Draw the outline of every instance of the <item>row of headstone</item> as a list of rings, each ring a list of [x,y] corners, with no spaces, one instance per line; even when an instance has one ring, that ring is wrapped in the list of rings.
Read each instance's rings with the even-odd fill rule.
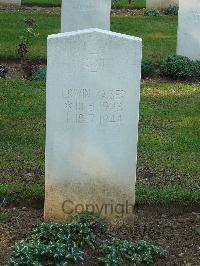
[[[178,23],[177,44],[177,54],[182,55],[194,60],[200,60],[200,36],[199,38],[200,30],[200,0],[181,0],[180,2],[177,0],[146,0],[146,4],[147,8],[157,8],[161,9],[166,7],[171,6],[179,5]]]
[[[21,5],[21,0],[0,0],[0,4],[8,4]]]
[[[48,36],[47,73],[47,119],[46,137],[45,216],[46,220],[64,220],[73,212],[86,210],[99,212],[103,216],[110,217],[113,222],[118,216],[125,219],[133,218],[133,210],[135,199],[136,166],[139,110],[142,45],[141,39],[105,30],[110,28],[110,0],[90,0],[86,1],[78,0],[63,1],[62,14],[62,33]],[[90,28],[92,27],[100,27],[104,29]],[[67,30],[73,32],[63,32]]]
[[[146,0],[146,8],[155,8],[162,9],[167,8],[171,6],[178,6],[179,4],[179,0]]]

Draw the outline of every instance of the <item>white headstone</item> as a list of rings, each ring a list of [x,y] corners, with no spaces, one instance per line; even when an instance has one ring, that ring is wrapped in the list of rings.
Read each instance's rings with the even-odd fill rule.
[[[179,4],[179,0],[146,0],[146,8],[156,8],[161,9],[166,8],[170,6],[178,6]],[[187,0],[189,1],[191,0]]]
[[[135,199],[134,192],[135,188],[139,109],[142,46],[141,39],[108,31],[96,29],[90,29],[74,32],[48,36],[47,99],[46,157],[46,178],[45,216],[46,220],[64,220],[71,212],[86,210],[100,212],[101,215],[114,218],[117,214],[126,217],[132,216],[132,209]]]
[[[189,57],[190,59],[199,60],[200,60],[200,0],[181,0],[180,3],[179,11],[178,30],[178,35],[177,54]]]
[[[21,0],[0,0],[0,4],[8,4],[21,5]]]
[[[67,32],[91,28],[98,28],[106,30],[110,30],[110,18],[111,4],[111,0],[63,0],[62,2],[61,21],[61,32]]]

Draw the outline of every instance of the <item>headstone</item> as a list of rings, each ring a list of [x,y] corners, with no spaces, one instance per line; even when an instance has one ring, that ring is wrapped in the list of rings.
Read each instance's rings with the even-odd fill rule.
[[[111,4],[111,0],[64,0],[62,1],[61,22],[61,32],[68,32],[73,31],[90,28],[98,28],[106,30],[110,30],[110,18]]]
[[[179,11],[178,28],[178,35],[177,54],[189,57],[191,59],[196,60],[200,60],[200,0],[181,0],[180,3]]]
[[[178,6],[179,4],[179,0],[146,0],[146,8],[154,8],[161,9],[166,8],[170,6]]]
[[[90,29],[73,32],[56,34],[48,37],[47,89],[47,117],[46,140],[46,173],[45,220],[64,220],[73,212],[86,210],[98,212],[103,216],[111,217],[111,221],[119,216],[127,219],[131,218],[135,199],[134,195],[136,176],[136,167],[140,87],[141,64],[142,48],[141,39],[117,33],[96,29]]]
[[[17,5],[21,5],[21,0],[0,0],[0,4],[8,4]]]

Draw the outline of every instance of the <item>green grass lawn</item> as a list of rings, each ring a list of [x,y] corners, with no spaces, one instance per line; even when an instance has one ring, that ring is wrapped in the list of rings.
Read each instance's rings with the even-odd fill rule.
[[[61,4],[61,0],[22,0],[22,5],[28,5],[35,6],[33,5],[44,6],[60,6]]]
[[[200,200],[200,192],[195,192],[195,198],[191,191],[194,185],[200,183],[200,175],[199,152],[200,146],[198,130],[200,126],[199,115],[200,115],[199,102],[200,85],[174,84],[146,83],[142,84],[141,98],[139,136],[138,159],[138,198],[141,202],[150,199],[158,201],[165,200],[171,200],[179,198],[183,200],[195,201]],[[45,130],[45,86],[42,82],[20,81],[8,81],[0,80],[1,94],[0,101],[1,107],[0,128],[0,155],[2,159],[0,163],[1,173],[0,198],[7,193],[7,189],[11,190],[11,195],[16,188],[20,191],[17,197],[21,197],[26,190],[20,186],[25,183],[25,187],[30,186],[31,190],[28,188],[28,195],[36,197],[43,193],[44,181],[44,152]]]
[[[122,8],[137,9],[145,8],[146,6],[146,0],[136,0],[132,3],[130,4],[129,5],[128,0],[120,0],[116,1],[116,4],[111,5],[115,8]]]
[[[118,16],[116,17],[112,17],[111,26],[112,31],[119,32],[135,36],[143,37],[143,59],[147,59],[158,62],[168,55],[175,53],[176,49],[177,18],[173,16],[164,16],[156,18],[154,17],[145,17],[141,16],[133,17],[122,17]],[[20,33],[23,29],[23,19],[29,17],[33,18],[37,22],[40,34],[40,36],[34,41],[29,54],[29,58],[38,57],[46,58],[46,41],[47,35],[60,32],[60,16],[55,14],[38,14],[34,13],[30,14],[17,12],[0,12],[0,19],[1,37],[0,46],[0,57],[16,57],[16,46],[19,42]]]
[[[129,0],[117,0],[115,4],[113,0],[113,7],[120,8],[128,8],[132,9],[137,8],[144,8],[146,5],[146,1],[144,0],[135,0],[134,3],[129,4],[128,1]],[[61,4],[61,0],[22,0],[22,4],[25,5],[30,5],[47,6],[60,6]]]

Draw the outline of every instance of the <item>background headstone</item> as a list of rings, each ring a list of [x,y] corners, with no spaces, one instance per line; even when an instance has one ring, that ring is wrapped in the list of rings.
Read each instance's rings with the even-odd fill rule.
[[[192,59],[196,60],[200,60],[200,0],[181,0],[179,9],[178,30],[177,52],[177,54],[186,56]]]
[[[47,117],[46,140],[46,178],[45,215],[46,220],[63,220],[73,210],[87,210],[99,212],[104,216],[112,217],[111,220],[124,209],[124,217],[132,217],[132,209],[135,199],[134,192],[135,188],[139,109],[140,85],[142,46],[141,39],[108,31],[96,29],[91,29],[48,36],[47,93]],[[88,210],[87,204],[92,204]]]
[[[0,0],[0,4],[8,4],[21,5],[21,0]]]
[[[170,6],[178,6],[179,4],[179,0],[146,0],[146,8],[156,8],[161,9],[166,8]]]
[[[62,1],[61,20],[61,32],[68,32],[73,31],[90,28],[98,28],[106,30],[110,30],[110,18],[111,4],[111,0],[64,0]]]

